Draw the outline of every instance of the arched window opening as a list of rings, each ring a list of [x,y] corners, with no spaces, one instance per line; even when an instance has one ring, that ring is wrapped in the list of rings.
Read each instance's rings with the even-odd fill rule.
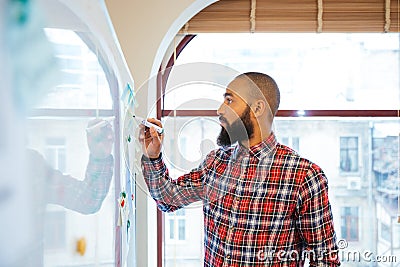
[[[158,111],[168,133],[164,141],[164,154],[173,178],[197,166],[199,162],[211,149],[216,148],[216,137],[219,131],[219,123],[216,116],[216,110],[222,101],[225,88],[203,83],[184,84],[176,87],[174,68],[184,68],[186,64],[205,62],[227,66],[240,72],[257,71],[269,74],[277,81],[281,91],[281,105],[274,123],[274,130],[280,142],[293,148],[303,156],[319,164],[325,171],[329,180],[330,196],[338,239],[345,239],[355,251],[369,250],[378,255],[396,255],[400,253],[397,239],[400,229],[397,225],[399,211],[399,140],[400,124],[399,117],[400,95],[399,86],[400,49],[398,33],[256,33],[252,34],[238,33],[200,33],[187,44],[184,49],[177,51],[178,56],[164,80],[165,87],[160,88],[163,100]],[[203,228],[201,203],[195,203],[185,208],[185,220],[192,223],[187,236],[190,240],[186,243],[164,243],[164,256],[160,266],[200,266],[203,260],[202,237]],[[159,236],[159,242],[168,238]],[[364,266],[361,262],[353,266]],[[162,229],[161,220],[158,229]]]

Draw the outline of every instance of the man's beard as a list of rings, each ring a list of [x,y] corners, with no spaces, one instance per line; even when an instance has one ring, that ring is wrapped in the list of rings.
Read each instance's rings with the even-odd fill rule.
[[[238,141],[239,142],[247,141],[253,136],[254,132],[254,126],[251,120],[250,115],[250,111],[251,111],[248,105],[245,110],[241,116],[235,121],[231,125],[227,125],[226,128],[222,127],[221,131],[217,139],[217,144],[220,146],[229,146]]]

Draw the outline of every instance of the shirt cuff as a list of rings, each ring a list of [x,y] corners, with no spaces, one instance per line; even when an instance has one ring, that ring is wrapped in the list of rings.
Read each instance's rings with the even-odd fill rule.
[[[148,158],[147,156],[143,155],[141,160],[142,166],[142,171],[144,175],[145,179],[151,180],[157,178],[157,176],[162,175],[165,171],[166,168],[162,157],[162,154],[160,153],[159,157],[154,159]]]

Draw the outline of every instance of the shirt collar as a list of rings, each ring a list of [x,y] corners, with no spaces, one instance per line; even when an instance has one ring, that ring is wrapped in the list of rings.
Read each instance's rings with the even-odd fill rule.
[[[254,156],[260,160],[264,157],[271,152],[275,150],[277,144],[277,140],[275,134],[272,132],[268,138],[261,142],[253,146],[248,149],[238,144],[236,146],[233,152],[233,156],[235,160],[240,154],[248,152],[250,156]]]

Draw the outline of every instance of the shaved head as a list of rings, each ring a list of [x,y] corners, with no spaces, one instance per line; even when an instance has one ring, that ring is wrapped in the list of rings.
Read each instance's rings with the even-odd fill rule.
[[[280,92],[276,82],[273,78],[263,73],[255,72],[248,72],[239,75],[234,79],[244,79],[248,81],[249,89],[248,95],[256,99],[261,99],[267,102],[271,110],[273,116],[275,116],[280,104]]]

